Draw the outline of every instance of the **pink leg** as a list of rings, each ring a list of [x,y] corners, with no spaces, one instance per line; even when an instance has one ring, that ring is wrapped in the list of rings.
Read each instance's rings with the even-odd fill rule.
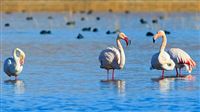
[[[107,80],[109,80],[109,70],[107,70]]]
[[[114,80],[114,70],[113,68],[112,76],[112,80]]]
[[[164,79],[164,70],[162,70],[162,79]]]
[[[176,77],[178,77],[179,73],[178,75],[178,71],[176,67]]]
[[[18,78],[19,77],[15,76],[15,80],[18,80]]]
[[[179,76],[182,76],[181,69],[180,67],[179,70]]]

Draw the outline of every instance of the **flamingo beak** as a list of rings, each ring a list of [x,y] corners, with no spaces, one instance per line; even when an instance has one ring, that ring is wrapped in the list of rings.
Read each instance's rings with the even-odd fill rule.
[[[153,43],[155,43],[155,39],[153,37]]]
[[[127,47],[130,43],[131,45],[131,40],[128,39],[128,37],[124,37],[124,39],[126,43]]]

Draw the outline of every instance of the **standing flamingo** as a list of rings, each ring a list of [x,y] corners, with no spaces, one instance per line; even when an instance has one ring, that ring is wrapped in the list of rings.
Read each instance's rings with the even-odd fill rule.
[[[114,70],[116,69],[122,69],[124,67],[125,63],[125,55],[124,50],[122,46],[120,41],[121,39],[125,40],[127,47],[129,43],[128,37],[123,33],[119,33],[116,40],[117,46],[118,48],[113,47],[109,47],[102,51],[99,56],[99,60],[101,65],[100,64],[100,68],[103,68],[107,70],[107,80],[109,80],[109,70],[111,69],[113,70],[112,73],[112,80],[114,80]]]
[[[4,62],[4,71],[9,77],[14,76],[15,76],[15,80],[17,80],[17,76],[20,74],[23,69],[23,67],[25,59],[25,54],[21,49],[17,48],[15,50],[14,48],[13,54],[13,58],[10,58],[12,57],[6,59]]]
[[[176,74],[177,77],[182,75],[181,72],[181,68],[186,67],[186,69],[190,74],[192,71],[192,70],[196,65],[195,61],[193,61],[191,57],[184,51],[182,49],[176,48],[171,48],[168,52],[172,60],[175,62]],[[179,68],[179,74],[177,69],[177,68]]]
[[[155,35],[154,35],[153,39],[153,43],[155,43],[155,40],[160,37],[162,37],[162,43],[160,49],[161,50],[157,53],[156,53],[152,56],[151,63],[151,69],[163,70],[162,71],[162,80],[164,77],[164,70],[173,70],[175,66],[175,64],[172,59],[171,59],[169,54],[165,51],[165,48],[167,43],[167,39],[165,34],[164,31],[160,31]]]

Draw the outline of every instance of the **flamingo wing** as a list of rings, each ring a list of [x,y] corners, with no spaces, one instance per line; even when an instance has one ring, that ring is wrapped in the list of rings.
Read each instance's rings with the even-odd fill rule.
[[[119,66],[120,60],[120,53],[118,49],[114,47],[109,47],[107,48],[101,52],[99,56],[99,60],[101,64],[100,67],[103,68],[109,69],[113,69],[117,68],[118,64]]]
[[[195,61],[193,61],[191,57],[184,51],[182,49],[176,48],[172,48],[167,52],[169,53],[171,58],[173,59],[176,64],[185,64],[189,66],[189,67],[192,66],[190,67],[195,67],[196,65]]]

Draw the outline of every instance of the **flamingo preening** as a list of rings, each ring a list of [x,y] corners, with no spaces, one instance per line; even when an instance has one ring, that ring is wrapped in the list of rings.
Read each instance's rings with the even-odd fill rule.
[[[166,45],[167,43],[167,39],[165,34],[164,31],[157,31],[159,32],[155,35],[154,35],[153,39],[153,43],[155,43],[155,40],[159,38],[160,37],[162,37],[162,42],[159,52],[154,54],[152,57],[151,62],[151,69],[163,70],[162,71],[162,80],[164,77],[164,70],[173,70],[175,66],[175,65],[174,61],[170,58],[170,56],[165,50]]]
[[[186,67],[186,69],[190,74],[192,71],[192,70],[196,65],[195,61],[193,61],[193,60],[186,52],[181,49],[177,48],[171,48],[168,52],[172,60],[175,62],[176,74],[177,77],[182,75],[181,72],[181,68]],[[179,67],[179,74],[178,72],[177,68],[178,69]]]
[[[14,76],[15,76],[15,80],[17,80],[17,76],[20,74],[23,69],[23,67],[25,59],[25,54],[21,49],[17,48],[15,50],[14,48],[13,54],[13,58],[10,58],[12,57],[6,59],[4,62],[4,71],[9,77]]]
[[[107,70],[107,80],[109,80],[109,70],[111,69],[113,70],[112,73],[112,80],[114,80],[114,70],[116,69],[122,69],[124,67],[125,63],[125,55],[124,50],[120,41],[121,39],[125,40],[127,47],[129,43],[128,37],[123,33],[119,33],[116,40],[117,46],[119,48],[113,47],[109,47],[102,51],[99,56],[99,60],[101,65],[100,64],[100,68],[103,68]]]

